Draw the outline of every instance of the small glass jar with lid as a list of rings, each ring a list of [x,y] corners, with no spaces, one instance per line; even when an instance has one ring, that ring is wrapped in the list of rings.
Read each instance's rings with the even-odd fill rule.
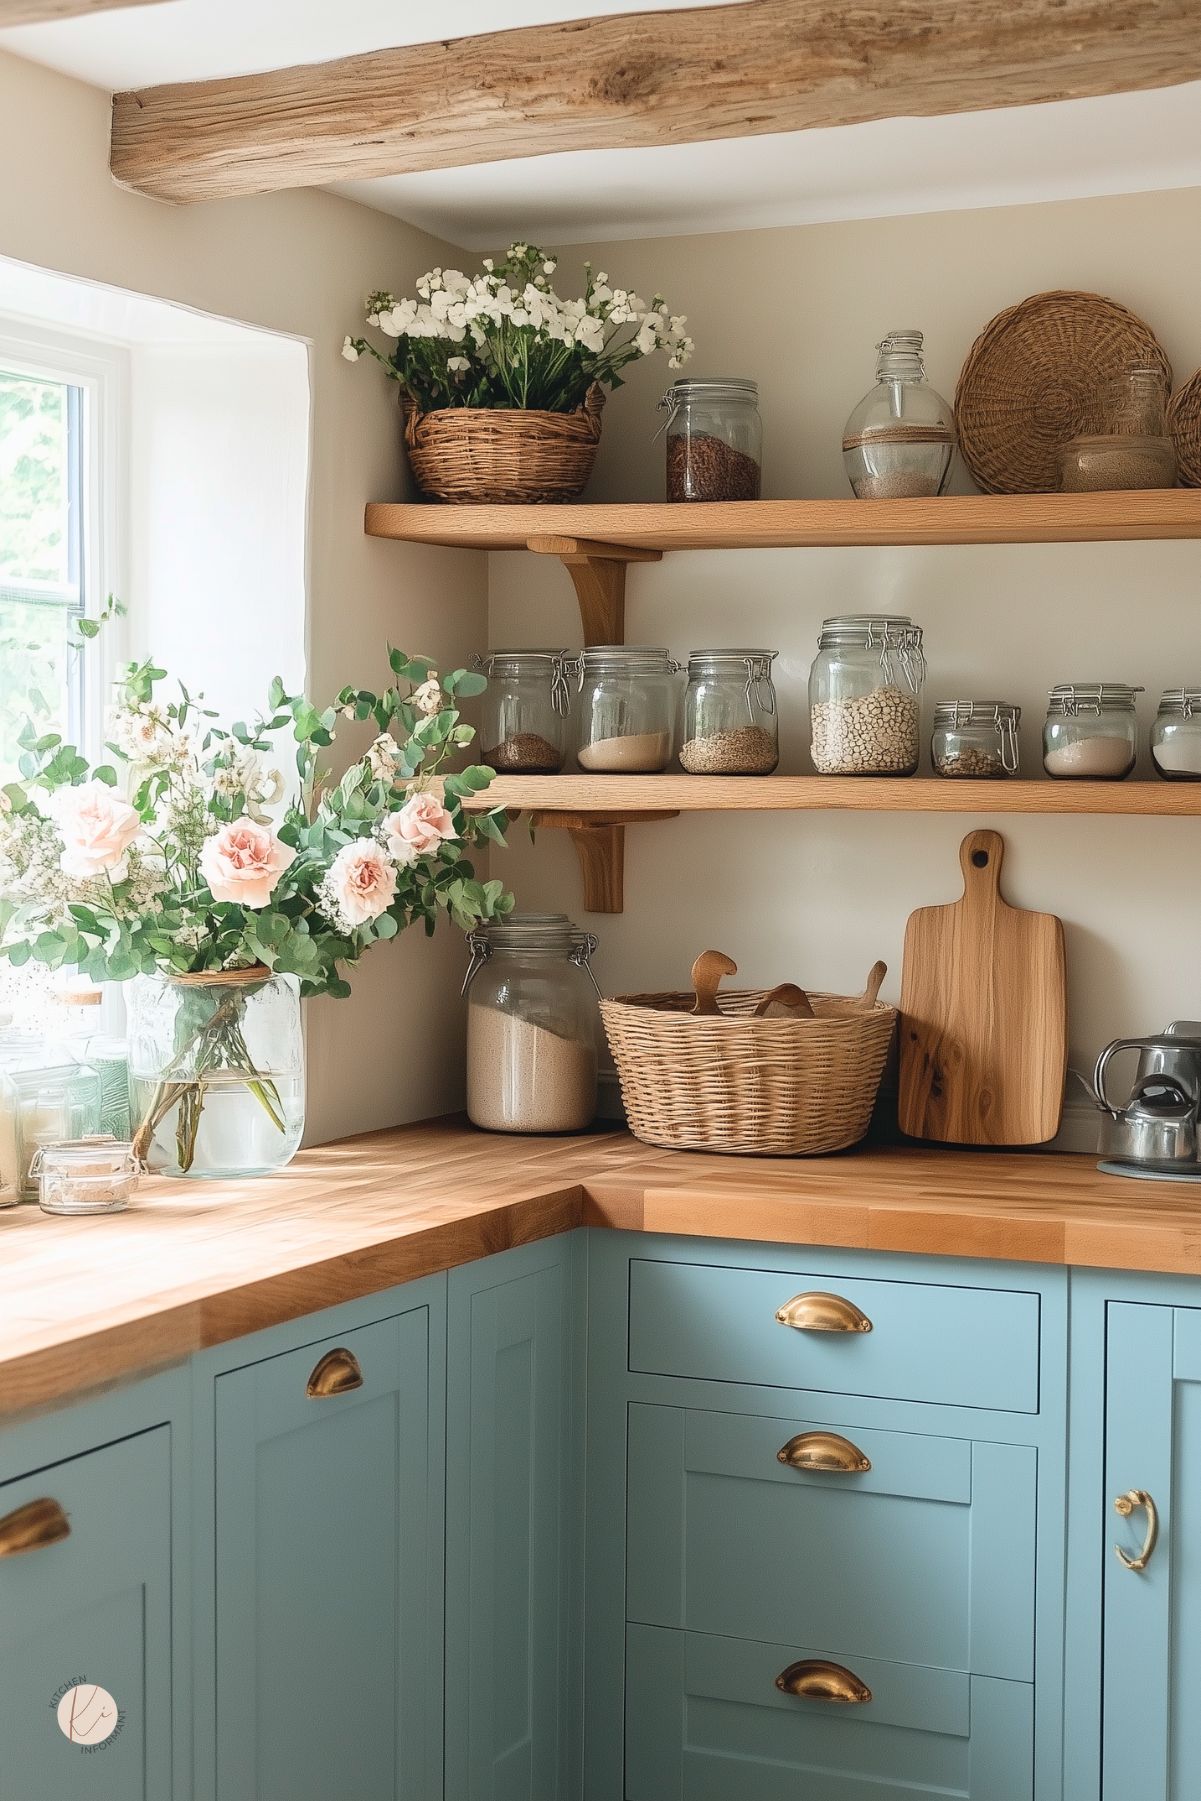
[[[576,665],[580,697],[578,763],[589,773],[659,773],[666,768],[673,754],[676,705],[676,678],[680,670],[665,647],[601,646],[584,649]]]
[[[536,1134],[581,1131],[596,1116],[598,992],[589,962],[597,939],[579,930],[564,914],[517,914],[488,923],[467,936],[472,958],[462,990],[467,996],[467,1111],[474,1125],[491,1131]]]
[[[1137,757],[1136,696],[1144,690],[1118,682],[1063,683],[1050,690],[1047,718],[1043,733],[1043,763],[1048,776],[1064,779],[1120,780],[1132,773]]]
[[[922,332],[911,328],[890,331],[877,348],[876,386],[858,403],[845,424],[843,438],[844,467],[856,498],[893,499],[941,495],[949,475],[956,441],[953,407],[925,380]]]
[[[487,676],[489,685],[481,703],[480,745],[482,761],[499,773],[551,774],[560,772],[567,754],[571,653],[565,649],[497,650],[475,658],[475,667]]]
[[[849,615],[825,619],[809,680],[812,761],[819,774],[862,775],[908,775],[916,772],[920,754],[920,699],[926,670],[921,629],[903,615]]]
[[[756,381],[742,378],[688,379],[676,381],[659,404],[669,412],[666,429],[667,497],[669,502],[755,500],[761,496],[762,429]]]
[[[123,1212],[137,1183],[140,1168],[131,1143],[103,1133],[78,1140],[42,1145],[35,1154],[29,1173],[38,1183],[38,1201],[43,1212],[71,1216]]]
[[[990,779],[1017,774],[1019,757],[1017,729],[1021,715],[1021,707],[1005,701],[957,700],[935,704],[931,751],[933,769],[940,777]]]
[[[1065,492],[1081,492],[1171,488],[1177,480],[1176,450],[1165,421],[1169,379],[1161,364],[1153,362],[1132,364],[1104,384],[1098,400],[1099,432],[1072,438],[1060,451],[1060,487]]]
[[[1151,754],[1157,773],[1165,779],[1175,781],[1201,781],[1201,688],[1183,688],[1166,691],[1162,694],[1151,734]]]
[[[15,1159],[17,1195],[22,1200],[35,1200],[39,1189],[31,1165],[42,1146],[95,1134],[101,1129],[102,1095],[99,1077],[91,1066],[74,1060],[62,1045],[44,1041],[31,1043],[26,1054],[7,1063],[0,1071],[0,1133],[7,1148],[0,1155],[1,1160]]]
[[[687,773],[757,775],[774,772],[779,762],[777,701],[771,673],[776,651],[757,649],[711,649],[691,651],[688,663],[688,686],[685,694],[683,738],[679,761]]]

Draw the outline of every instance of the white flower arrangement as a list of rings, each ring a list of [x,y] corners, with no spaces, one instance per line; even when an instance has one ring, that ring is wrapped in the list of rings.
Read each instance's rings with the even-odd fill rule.
[[[585,265],[585,292],[579,298],[564,300],[550,284],[557,264],[536,247],[516,242],[500,262],[484,258],[483,273],[473,278],[458,270],[436,268],[416,282],[416,297],[399,299],[385,290],[368,295],[366,323],[397,343],[387,356],[365,338],[346,337],[342,354],[353,362],[365,353],[375,358],[422,411],[461,406],[566,412],[578,409],[592,385],[621,386],[621,369],[635,360],[664,350],[671,369],[681,368],[694,349],[683,315],[672,314],[658,293],[648,303],[630,290],[611,286],[607,273]]]

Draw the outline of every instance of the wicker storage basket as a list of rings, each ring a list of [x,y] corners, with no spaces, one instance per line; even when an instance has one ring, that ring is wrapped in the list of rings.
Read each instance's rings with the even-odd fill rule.
[[[1105,430],[1098,406],[1103,383],[1134,363],[1159,362],[1171,387],[1171,366],[1152,329],[1130,310],[1103,295],[1053,290],[1032,296],[994,317],[973,344],[960,374],[954,405],[961,455],[980,489],[990,493],[1046,492],[1059,488],[1059,449],[1073,438]]]
[[[752,1018],[766,990],[722,992],[722,1016],[694,1016],[692,993],[634,994],[601,1001],[602,1018],[617,1070],[631,1131],[642,1141],[663,1147],[731,1154],[810,1155],[834,1152],[858,1142],[867,1130],[895,1024],[895,1009],[879,1002],[866,1009],[855,999],[814,993],[809,996],[816,1018]]]
[[[452,503],[520,503],[565,502],[580,496],[590,477],[600,436],[604,389],[594,384],[581,407],[572,413],[478,408],[449,408],[423,413],[402,393],[404,436],[414,480],[425,496]]]
[[[1168,430],[1174,441],[1177,455],[1179,482],[1188,487],[1201,487],[1201,369],[1198,369],[1172,397],[1168,409]]]

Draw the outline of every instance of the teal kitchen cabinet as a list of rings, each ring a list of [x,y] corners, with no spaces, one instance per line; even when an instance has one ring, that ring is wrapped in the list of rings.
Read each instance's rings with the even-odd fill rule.
[[[9,1801],[163,1801],[177,1793],[173,1776],[172,1493],[171,1427],[165,1423],[0,1483],[0,1798]],[[51,1435],[86,1434],[86,1408],[58,1417]]]
[[[583,1247],[580,1233],[521,1247],[451,1272],[448,1297],[446,1801],[566,1801],[578,1780],[570,1722],[581,1643],[572,1610],[575,1551],[575,1470],[583,1454],[573,1435],[585,1409],[573,1407],[573,1393],[582,1380]]]
[[[210,1569],[215,1591],[212,1652],[215,1671],[216,1796],[222,1801],[436,1801],[442,1794],[441,1751],[443,1559],[442,1364],[444,1277],[387,1296],[396,1313],[215,1375],[215,1507]]]

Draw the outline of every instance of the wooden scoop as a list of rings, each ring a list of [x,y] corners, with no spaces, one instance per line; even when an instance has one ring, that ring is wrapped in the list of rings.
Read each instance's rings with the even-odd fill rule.
[[[691,977],[696,997],[692,1011],[694,1015],[719,1015],[722,1011],[718,1004],[717,993],[720,982],[724,976],[737,974],[737,964],[721,952],[709,950],[700,954],[692,966]]]
[[[864,993],[856,1003],[859,1010],[870,1010],[876,1003],[883,980],[887,973],[887,965],[882,961],[877,961],[869,973]]]
[[[777,986],[764,996],[755,1009],[754,1018],[815,1017],[813,1008],[805,991],[791,982]]]

